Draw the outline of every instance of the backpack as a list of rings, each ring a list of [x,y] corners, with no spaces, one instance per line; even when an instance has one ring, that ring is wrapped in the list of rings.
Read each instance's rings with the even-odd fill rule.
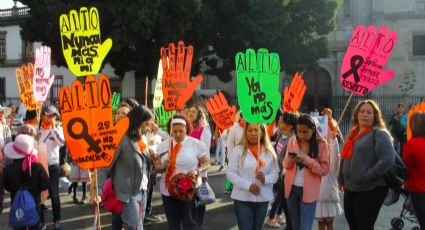
[[[384,174],[384,179],[386,183],[389,188],[399,188],[403,185],[406,178],[407,170],[405,165],[399,155],[396,152],[395,157],[395,163],[393,167]],[[375,148],[375,139],[376,129],[374,129],[373,134],[373,140],[374,150]]]
[[[32,196],[26,188],[18,183],[20,187],[17,192],[11,205],[9,215],[9,227],[14,228],[18,228],[37,225],[39,221],[39,218],[35,202]],[[16,177],[15,175],[16,180],[18,181]]]

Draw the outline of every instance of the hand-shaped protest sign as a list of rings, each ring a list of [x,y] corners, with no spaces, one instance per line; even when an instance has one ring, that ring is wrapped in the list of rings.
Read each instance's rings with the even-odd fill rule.
[[[34,96],[36,101],[45,101],[48,95],[48,93],[54,81],[55,77],[54,75],[50,75],[51,63],[51,51],[50,47],[46,46],[42,46],[41,48],[36,49],[36,54],[34,67],[33,88]]]
[[[340,79],[343,88],[353,93],[360,95],[366,95],[377,87],[385,83],[393,78],[395,74],[393,70],[382,71],[395,46],[398,38],[396,32],[392,31],[387,35],[387,28],[383,25],[376,34],[376,27],[372,25],[365,31],[363,26],[357,26],[354,31],[342,63]]]
[[[257,55],[253,49],[247,49],[245,53],[239,52],[236,56],[237,89],[238,101],[244,117],[249,123],[260,123],[267,124],[273,121],[281,102],[281,97],[278,88],[279,84],[280,64],[279,55],[275,53],[271,53],[269,54],[267,49],[263,48],[259,49]]]
[[[297,72],[294,77],[289,87],[284,88],[284,96],[283,111],[286,112],[293,112],[297,111],[303,99],[304,95],[306,91],[306,86],[303,79],[301,75]]]
[[[112,110],[114,115],[115,113],[115,112],[118,108],[120,103],[120,99],[121,97],[120,93],[118,93],[114,92],[112,96]]]
[[[216,124],[219,128],[219,129],[224,130],[229,128],[233,125],[235,117],[236,107],[234,106],[231,107],[224,96],[221,92],[212,97],[206,101],[206,107],[211,116]]]
[[[167,126],[167,124],[169,120],[176,112],[175,110],[169,111],[165,111],[164,107],[165,106],[161,105],[160,106],[154,109],[156,117],[157,117],[157,123],[160,128],[164,130],[166,130]]]
[[[314,116],[313,119],[314,120],[316,124],[316,128],[317,132],[321,137],[325,139],[327,138],[329,126],[328,125],[328,117],[326,116]]]
[[[161,106],[163,100],[162,83],[163,69],[162,64],[162,60],[159,60],[158,73],[157,75],[155,87],[153,101],[153,108],[157,108]]]
[[[85,82],[85,93],[80,81],[76,80],[73,82],[71,90],[66,86],[62,87],[60,93],[60,106],[65,137],[73,162],[83,169],[90,169],[106,167],[110,166],[114,157],[116,149],[127,130],[129,123],[128,117],[122,118],[114,127],[112,119],[112,95],[109,81],[107,76],[102,74],[99,78],[97,84],[94,76],[87,76]]]
[[[186,102],[191,97],[197,86],[203,79],[203,77],[199,75],[192,81],[190,81],[190,76],[193,54],[194,50],[192,46],[187,46],[187,52],[183,41],[179,41],[177,51],[177,57],[176,54],[176,49],[174,44],[170,42],[168,49],[168,56],[165,48],[161,47],[160,53],[162,61],[163,71],[162,87],[164,98],[164,105],[165,110],[179,110],[183,109]]]
[[[94,6],[89,9],[85,7],[81,7],[78,14],[76,10],[70,10],[69,15],[63,14],[60,17],[60,22],[59,22],[61,37],[63,53],[68,66],[71,72],[78,77],[92,74],[96,74],[99,72],[102,62],[111,48],[112,46],[112,40],[108,38],[102,43],[101,39],[100,24],[100,20],[98,11]]]
[[[410,140],[412,138],[412,134],[410,124],[410,120],[412,116],[415,112],[419,112],[420,111],[425,112],[425,102],[423,102],[418,105],[414,106],[408,113],[407,124],[407,140]]]
[[[20,68],[16,69],[16,75],[18,86],[18,91],[20,95],[20,97],[25,106],[28,110],[36,110],[37,108],[41,108],[41,107],[43,103],[41,102],[36,102],[33,91],[33,77],[34,67],[32,63],[28,63],[28,65],[22,65]]]

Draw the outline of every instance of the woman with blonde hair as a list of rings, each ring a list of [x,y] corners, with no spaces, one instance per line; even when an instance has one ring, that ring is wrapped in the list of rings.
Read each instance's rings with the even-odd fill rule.
[[[227,173],[227,177],[233,184],[233,189],[230,197],[234,200],[234,207],[239,229],[244,230],[253,229],[258,230],[262,228],[266,216],[269,203],[273,198],[273,185],[278,180],[279,168],[277,164],[276,154],[268,136],[264,124],[247,124],[244,129],[241,144],[235,147],[230,155]]]
[[[394,166],[396,152],[393,146],[393,142],[384,122],[381,112],[378,105],[375,101],[367,99],[359,102],[353,111],[351,125],[351,131],[345,144],[341,155],[341,159],[338,181],[340,191],[345,191],[344,200],[344,212],[350,229],[374,229],[374,225],[385,198],[388,192],[388,188],[383,175]]]
[[[415,212],[415,214],[419,222],[421,229],[425,229],[425,159],[425,155],[424,151],[425,147],[425,112],[421,111],[419,112],[415,112],[410,119],[410,126],[412,134],[412,138],[403,146],[403,161],[405,162],[407,169],[407,177],[405,183],[405,187],[409,190],[412,202]]]

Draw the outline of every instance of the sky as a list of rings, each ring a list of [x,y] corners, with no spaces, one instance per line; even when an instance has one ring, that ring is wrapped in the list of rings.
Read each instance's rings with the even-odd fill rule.
[[[13,0],[0,0],[0,9],[9,9],[13,7],[13,4],[14,6]],[[20,3],[18,3],[18,6],[22,6],[22,4]]]

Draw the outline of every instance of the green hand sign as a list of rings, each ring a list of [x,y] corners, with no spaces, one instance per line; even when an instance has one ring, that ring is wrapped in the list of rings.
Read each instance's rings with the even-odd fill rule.
[[[120,97],[121,97],[120,93],[118,93],[114,92],[112,96],[112,109],[114,114],[116,113],[114,112],[118,109],[120,101]]]
[[[175,110],[169,111],[165,111],[164,107],[165,106],[161,104],[161,106],[154,109],[155,110],[155,114],[157,118],[157,123],[159,127],[163,130],[167,130],[167,124],[169,120],[176,112]]]
[[[257,55],[253,49],[247,49],[245,53],[239,52],[236,56],[237,90],[238,100],[244,118],[250,123],[260,123],[267,124],[273,121],[281,101],[281,96],[278,88],[279,84],[280,66],[280,60],[278,54],[274,53],[269,54],[267,49],[259,48]]]

